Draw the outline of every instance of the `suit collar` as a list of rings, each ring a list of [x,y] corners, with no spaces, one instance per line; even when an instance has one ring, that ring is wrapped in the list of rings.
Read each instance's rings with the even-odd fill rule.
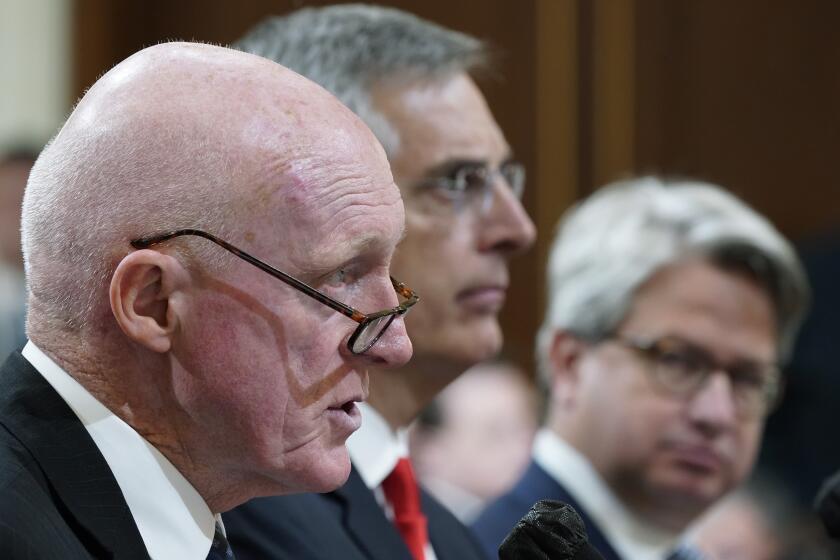
[[[54,390],[20,353],[15,352],[0,369],[0,422],[22,443],[39,465],[62,507],[67,509],[70,525],[78,525],[76,531],[85,535],[85,540],[95,540],[100,547],[102,554],[122,558],[148,558],[145,547],[119,487],[103,457],[74,413]]]
[[[393,470],[400,458],[408,457],[408,434],[406,429],[393,430],[385,419],[377,410],[367,403],[358,403],[363,421],[361,427],[348,438],[347,447],[354,467],[369,489],[373,489],[379,487],[385,479]]]
[[[589,542],[599,550],[606,560],[619,560],[619,556],[603,533],[598,525],[590,516],[586,509],[568,492],[564,486],[553,478],[536,462],[532,461],[523,476],[511,492],[513,496],[524,505],[526,509],[532,504],[541,499],[557,500],[572,506],[582,519],[588,536]]]
[[[632,512],[617,496],[595,468],[583,454],[550,430],[541,429],[534,440],[534,460],[549,475],[566,489],[597,523],[601,531],[608,536],[611,543],[625,557],[643,560],[661,558],[676,544],[679,534],[664,531],[650,524]]]
[[[410,553],[393,525],[386,517],[381,507],[377,502],[373,493],[366,485],[354,466],[347,481],[344,486],[328,495],[342,504],[343,516],[342,523],[360,549],[366,553],[367,557],[376,560],[412,560]]]
[[[204,557],[211,548],[215,527],[215,520],[205,501],[191,484],[163,454],[133,428],[99,401],[80,383],[30,341],[21,354],[41,375],[68,405],[82,424],[106,462],[118,485],[150,555],[154,557],[168,557],[179,558]]]

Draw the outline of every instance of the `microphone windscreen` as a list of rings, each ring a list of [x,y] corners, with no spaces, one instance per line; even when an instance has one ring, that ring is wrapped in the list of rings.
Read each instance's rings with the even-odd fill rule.
[[[824,482],[815,500],[815,508],[825,527],[828,534],[835,539],[840,539],[840,470]]]
[[[499,560],[603,560],[601,554],[589,544],[584,524],[577,512],[569,505],[558,501],[542,500],[536,503],[517,524],[499,547]]]

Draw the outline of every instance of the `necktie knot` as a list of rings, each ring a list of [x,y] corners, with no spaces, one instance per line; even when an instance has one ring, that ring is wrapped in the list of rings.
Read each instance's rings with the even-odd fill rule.
[[[233,552],[225,535],[218,521],[215,526],[215,530],[213,539],[210,550],[207,556],[207,560],[235,560]]]
[[[424,560],[424,548],[428,539],[427,532],[427,520],[421,508],[419,490],[411,463],[407,458],[401,458],[391,473],[382,483],[384,493],[394,512],[394,521],[397,528],[415,560]]]

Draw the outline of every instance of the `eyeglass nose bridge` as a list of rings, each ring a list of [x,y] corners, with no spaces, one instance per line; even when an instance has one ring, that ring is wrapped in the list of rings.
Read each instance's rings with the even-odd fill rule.
[[[361,321],[348,341],[348,346],[351,352],[356,355],[364,354],[376,344],[390,327],[394,320],[407,314],[410,308],[394,307],[396,308],[375,313],[367,316]],[[384,317],[388,317],[387,321],[380,327],[377,327],[378,331],[362,348],[355,348],[356,342],[366,330],[376,321]]]
[[[485,183],[482,192],[482,197],[479,209],[482,216],[487,215],[492,208],[496,198],[496,187],[499,186],[508,190],[517,201],[521,199],[524,189],[524,168],[519,168],[515,175],[519,180],[508,178],[502,168],[493,169],[485,168]]]
[[[389,328],[396,318],[406,315],[411,308],[419,301],[420,297],[403,283],[391,277],[391,281],[395,291],[406,300],[397,306],[366,315],[355,310],[351,318],[359,323],[348,341],[347,345],[351,353],[355,355],[362,355],[375,345]],[[373,326],[379,330],[362,348],[356,348],[356,343],[363,333],[383,317],[388,317],[387,321],[381,326]]]
[[[747,387],[738,385],[733,375],[727,368],[720,365],[707,368],[685,392],[685,396],[689,399],[695,399],[709,389],[716,375],[722,376],[727,383],[729,395],[736,416],[743,418],[750,418],[767,414],[775,407],[776,397],[758,391],[754,394],[750,394]]]

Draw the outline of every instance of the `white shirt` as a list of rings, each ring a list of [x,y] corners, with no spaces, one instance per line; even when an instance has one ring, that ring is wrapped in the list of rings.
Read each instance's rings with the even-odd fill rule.
[[[537,433],[534,443],[533,453],[534,461],[568,491],[593,520],[616,551],[621,557],[636,560],[663,560],[677,543],[679,535],[663,531],[646,523],[637,517],[622,504],[584,456],[552,431],[544,428]]]
[[[387,476],[393,471],[399,459],[408,457],[408,432],[405,427],[394,432],[383,417],[372,407],[365,403],[358,403],[363,418],[361,427],[348,438],[347,443],[349,454],[355,468],[366,485],[374,494],[377,501],[383,508],[388,519],[394,521],[393,508],[388,503],[381,485]],[[436,555],[428,539],[424,551],[426,560],[436,560]]]
[[[205,560],[211,546],[217,520],[221,523],[220,516],[214,516],[201,496],[176,468],[153,446],[121,419],[104,406],[81,385],[29,340],[21,353],[40,373],[70,407],[85,427],[113,473],[131,512],[150,557],[155,560]]]

